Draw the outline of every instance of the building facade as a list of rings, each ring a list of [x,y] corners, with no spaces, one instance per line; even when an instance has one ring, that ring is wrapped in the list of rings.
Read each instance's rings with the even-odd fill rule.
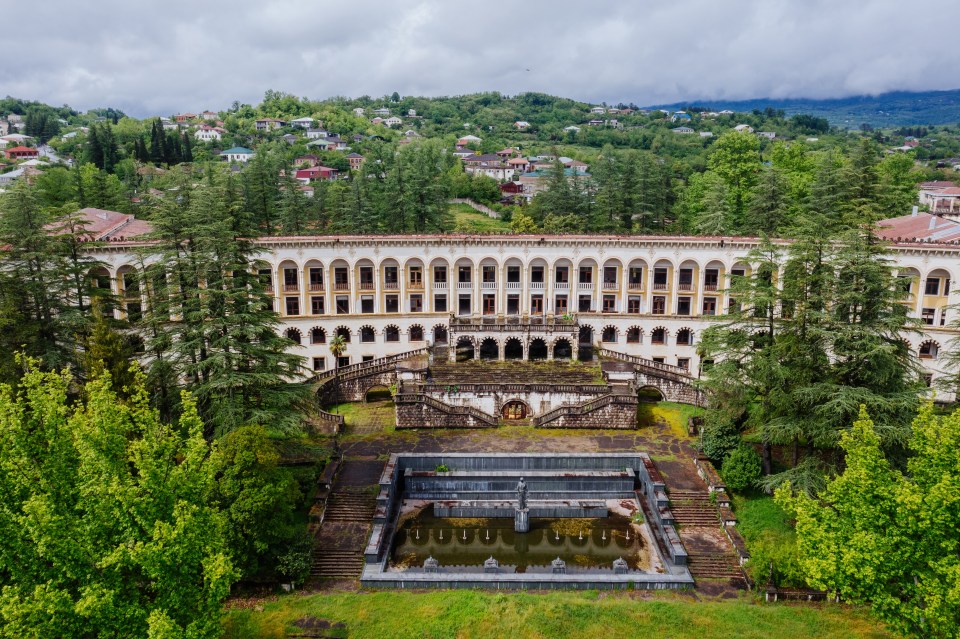
[[[576,318],[580,346],[593,345],[677,367],[696,375],[700,363],[697,350],[700,334],[731,307],[731,296],[726,292],[731,277],[752,272],[747,253],[758,244],[756,239],[664,236],[432,236],[269,237],[258,240],[265,266],[260,272],[273,294],[284,332],[300,344],[295,348],[315,371],[334,367],[328,346],[330,336],[341,333],[349,342],[343,365],[403,352],[433,344],[445,344],[457,330],[450,323],[551,324]],[[903,279],[904,302],[923,325],[923,332],[905,332],[903,337],[933,380],[940,375],[939,354],[957,334],[949,325],[957,311],[949,306],[958,300],[955,290],[960,270],[960,244],[901,243],[893,245],[897,275]],[[139,290],[127,291],[125,282],[134,271],[136,240],[114,238],[95,250],[109,272],[102,273],[126,307],[143,308]]]

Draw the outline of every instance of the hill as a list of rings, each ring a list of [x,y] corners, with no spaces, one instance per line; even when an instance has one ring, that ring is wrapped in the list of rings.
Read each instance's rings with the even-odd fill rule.
[[[857,128],[864,124],[876,127],[953,124],[960,121],[960,89],[956,90],[917,92],[893,92],[872,96],[857,96],[835,99],[755,99],[734,101],[716,100],[687,101],[649,107],[677,110],[698,106],[714,110],[728,109],[739,112],[747,112],[769,108],[781,109],[788,115],[803,113],[828,119],[832,125],[847,128]]]

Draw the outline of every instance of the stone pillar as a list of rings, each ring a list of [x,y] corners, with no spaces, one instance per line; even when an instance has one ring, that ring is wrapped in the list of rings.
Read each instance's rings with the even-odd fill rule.
[[[506,339],[497,341],[498,347],[498,361],[505,361],[505,347]]]
[[[456,362],[456,349],[457,347],[455,341],[451,338],[451,334],[448,328],[448,336],[447,340],[448,344],[448,360],[451,364]]]
[[[515,532],[520,533],[528,533],[530,528],[529,517],[529,509],[527,508],[519,509],[521,508],[515,508]]]
[[[572,338],[571,345],[571,361],[577,361],[579,356],[579,336]]]
[[[547,360],[551,362],[554,358],[554,343],[552,342],[548,342],[547,344],[548,353]]]

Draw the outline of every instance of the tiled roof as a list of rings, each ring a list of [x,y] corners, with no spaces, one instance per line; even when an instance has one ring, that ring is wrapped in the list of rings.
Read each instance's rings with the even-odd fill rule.
[[[881,220],[878,224],[878,235],[883,238],[892,241],[951,242],[960,241],[960,223],[949,220],[927,213],[917,213],[917,214]]]

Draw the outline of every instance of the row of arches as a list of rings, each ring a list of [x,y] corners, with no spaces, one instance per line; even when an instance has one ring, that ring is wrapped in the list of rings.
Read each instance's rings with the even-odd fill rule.
[[[520,360],[527,359],[531,360],[564,359],[568,360],[574,358],[574,347],[569,339],[562,337],[549,341],[539,337],[531,339],[527,342],[518,337],[509,337],[501,342],[494,337],[478,338],[467,336],[462,336],[457,339],[455,346],[456,360],[461,361],[473,359],[488,360]]]
[[[314,327],[308,330],[306,336],[296,327],[289,327],[284,333],[286,337],[299,344],[304,344],[304,338],[311,344],[325,344],[328,340],[327,331],[321,327]],[[375,343],[378,332],[373,326],[365,325],[356,330],[356,335],[358,343]],[[393,343],[400,342],[403,332],[397,325],[388,325],[381,331],[384,343]],[[410,326],[406,332],[408,342],[416,343],[425,341],[425,334],[423,326],[416,324]],[[343,337],[345,342],[350,343],[353,338],[353,332],[350,328],[341,325],[334,329],[333,334]],[[438,326],[434,331],[435,336],[442,335],[445,341],[447,328]]]
[[[621,338],[620,329],[613,325],[607,325],[602,329],[600,339],[601,343],[612,344],[619,343]],[[639,344],[643,343],[644,330],[638,326],[631,326],[623,333],[626,344]],[[651,344],[666,345],[670,336],[670,331],[661,325],[651,330],[650,335]],[[694,332],[689,328],[684,327],[676,331],[676,345],[694,345]]]

